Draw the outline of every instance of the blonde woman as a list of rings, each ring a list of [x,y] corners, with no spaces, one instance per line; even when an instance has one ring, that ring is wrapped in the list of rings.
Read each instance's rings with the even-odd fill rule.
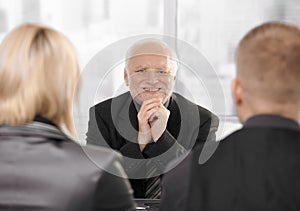
[[[69,138],[62,132],[62,128],[66,128],[71,134],[75,136],[75,131],[72,118],[72,106],[80,73],[76,57],[73,48],[67,39],[55,30],[43,26],[32,24],[25,24],[13,30],[4,40],[0,48],[0,196],[0,210],[27,210],[119,210],[134,210],[132,191],[119,162],[119,154],[100,148],[88,147],[81,147]],[[118,176],[107,173],[105,169],[115,172]],[[93,154],[93,161],[88,158],[87,154]]]

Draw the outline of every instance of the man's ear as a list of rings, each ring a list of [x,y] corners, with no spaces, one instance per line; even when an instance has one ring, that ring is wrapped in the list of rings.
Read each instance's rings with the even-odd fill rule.
[[[243,100],[243,90],[241,86],[240,81],[238,79],[234,79],[232,83],[232,92],[235,104],[238,106],[240,106],[242,104]]]
[[[124,67],[124,80],[127,87],[129,84],[128,79],[128,75],[126,70]]]

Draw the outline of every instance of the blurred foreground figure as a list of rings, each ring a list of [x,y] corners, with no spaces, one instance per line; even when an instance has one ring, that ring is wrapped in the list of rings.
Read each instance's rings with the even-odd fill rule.
[[[300,210],[300,131],[299,127],[300,115],[300,28],[287,24],[274,22],[264,24],[252,30],[244,37],[239,45],[237,53],[237,77],[234,81],[232,89],[240,120],[243,124],[243,128],[230,135],[221,142],[213,156],[205,164],[199,164],[199,155],[202,150],[201,146],[166,175],[163,181],[161,210],[181,210],[192,211],[197,210],[224,211],[235,210],[264,211],[268,210],[277,211]]]
[[[118,176],[126,177],[120,165],[119,155],[106,149],[90,147],[81,147],[61,131],[63,127],[75,136],[75,132],[72,117],[72,103],[80,73],[75,53],[69,41],[58,32],[46,27],[31,24],[27,24],[16,28],[5,38],[0,48],[0,196],[0,210],[51,210],[55,211],[68,210],[72,211],[79,210],[134,210],[134,204],[132,200],[132,192],[128,180]],[[105,170],[115,173],[115,175],[109,174]],[[91,161],[87,155],[93,155]]]

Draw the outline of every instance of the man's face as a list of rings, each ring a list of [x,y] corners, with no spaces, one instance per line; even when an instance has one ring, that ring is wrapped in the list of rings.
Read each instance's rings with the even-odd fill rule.
[[[166,56],[158,55],[140,55],[131,58],[128,62],[128,70],[124,72],[124,78],[126,82],[129,86],[131,94],[133,98],[137,103],[141,105],[143,101],[155,98],[161,99],[161,102],[164,103],[168,100],[172,93],[174,81],[176,77],[174,71],[173,64],[170,58]]]

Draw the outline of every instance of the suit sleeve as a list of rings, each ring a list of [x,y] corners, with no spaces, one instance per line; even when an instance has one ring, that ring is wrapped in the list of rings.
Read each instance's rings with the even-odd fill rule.
[[[171,170],[164,175],[162,179],[161,185],[162,193],[161,197],[160,210],[163,211],[175,210],[178,211],[188,210],[188,206],[187,204],[188,198],[190,194],[189,183],[190,181],[186,178],[190,178],[190,167],[189,162],[191,153],[186,157],[181,157],[177,159],[172,161],[167,167]]]
[[[186,151],[186,150],[182,145],[178,143],[176,139],[166,130],[158,140],[156,143],[154,142],[147,144],[143,152],[143,153],[146,158],[150,158],[155,157],[164,153],[168,150],[173,146],[175,151],[176,151],[175,154],[179,154],[180,155],[185,153]]]
[[[89,115],[88,130],[86,134],[86,140],[87,144],[90,144],[100,146],[106,146],[104,145],[106,144],[102,143],[103,137],[101,134],[97,124],[96,118],[95,107],[91,107],[89,111]]]
[[[89,113],[89,117],[88,130],[86,134],[86,138],[87,144],[89,144],[106,147],[111,148],[112,148],[121,152],[121,154],[127,157],[138,159],[143,159],[144,157],[142,153],[139,148],[138,144],[130,141],[126,141],[122,146],[122,147],[118,149],[113,147],[111,142],[115,141],[114,138],[110,137],[109,130],[114,130],[113,126],[109,125],[108,121],[107,119],[110,117],[106,117],[106,121],[104,119],[97,111],[95,107],[91,107]]]
[[[114,172],[116,174],[111,174],[105,171],[104,171],[99,180],[97,185],[96,190],[94,201],[94,205],[93,210],[98,210],[117,211],[121,210],[130,211],[135,211],[135,204],[133,198],[133,192],[131,188],[130,184],[124,171],[118,159],[114,159],[114,160],[109,167],[110,168],[110,172]]]
[[[192,140],[196,140],[195,142],[191,141],[184,143],[183,141],[182,143],[178,141],[166,130],[155,144],[154,142],[148,144],[145,148],[143,152],[144,156],[148,158],[152,158],[164,153],[168,150],[173,146],[174,153],[178,156],[184,154],[188,150],[193,148],[198,145],[207,141],[216,141],[216,132],[218,127],[219,121],[217,116],[207,111],[206,112],[202,112],[203,116],[200,122],[199,130],[191,131],[192,135]],[[199,111],[199,112],[201,116],[201,112]]]
[[[203,143],[207,141],[216,141],[216,132],[218,128],[219,124],[219,120],[217,116],[212,113],[210,113],[207,119],[201,123],[199,130],[199,133],[197,138],[196,145],[200,143]]]

